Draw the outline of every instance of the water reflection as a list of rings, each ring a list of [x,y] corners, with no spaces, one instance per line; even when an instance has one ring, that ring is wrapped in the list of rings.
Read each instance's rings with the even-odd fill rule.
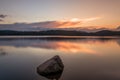
[[[7,54],[4,49],[0,48],[0,56],[4,56],[7,55]]]
[[[1,65],[0,72],[0,80],[44,80],[48,80],[44,77],[40,76],[36,73],[36,66],[37,66],[46,60],[55,55],[60,55],[64,62],[65,67],[64,71],[61,77],[61,74],[49,76],[46,77],[50,79],[56,78],[56,79],[60,78],[60,80],[120,80],[120,39],[94,39],[42,39],[36,38],[32,39],[26,38],[27,39],[15,38],[0,38],[0,48],[2,49],[1,52],[6,52],[4,53],[10,54],[6,57],[0,58],[0,67]],[[4,55],[3,53],[1,54]]]
[[[31,47],[40,48],[49,49],[56,50],[68,53],[84,53],[93,54],[97,54],[98,52],[94,49],[93,45],[101,45],[105,43],[106,44],[113,43],[113,42],[119,45],[120,45],[120,39],[59,39],[61,40],[57,39],[38,39],[40,38],[35,39],[31,39],[27,38],[23,39],[17,38],[18,39],[14,38],[14,39],[9,38],[7,39],[0,39],[0,46],[7,46],[22,47]]]
[[[116,40],[117,43],[120,47],[120,40]]]
[[[45,77],[51,80],[59,80],[62,74],[62,72],[59,73],[56,73],[56,74],[51,74],[51,75],[44,75],[44,77]],[[43,75],[42,76],[43,76]]]

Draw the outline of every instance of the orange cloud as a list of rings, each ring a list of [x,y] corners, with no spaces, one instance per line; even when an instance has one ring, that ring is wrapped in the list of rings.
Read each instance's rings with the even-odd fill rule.
[[[92,21],[97,20],[103,18],[101,17],[91,17],[93,18],[89,18],[83,19],[75,18],[68,20],[60,21],[56,21],[57,26],[55,27],[60,28],[65,28],[78,27],[83,23]]]
[[[90,18],[82,19],[83,22],[87,22],[97,20],[103,18],[101,17],[92,17],[94,18]]]
[[[101,19],[101,17],[92,17],[94,18],[89,18],[83,19],[75,18],[67,20],[63,20],[53,21],[40,22],[30,23],[21,23],[7,24],[1,24],[0,27],[1,30],[17,30],[28,31],[35,30],[33,31],[44,30],[50,29],[63,28],[76,28],[80,27],[81,24],[85,24],[87,22],[93,21],[99,19]],[[2,15],[0,16],[1,18],[0,19],[0,21],[3,21],[3,19],[1,19],[2,18],[3,18],[7,17]]]
[[[81,24],[81,21],[77,22],[65,21],[57,21],[58,25],[58,26],[55,27],[60,28],[69,28],[77,26]]]

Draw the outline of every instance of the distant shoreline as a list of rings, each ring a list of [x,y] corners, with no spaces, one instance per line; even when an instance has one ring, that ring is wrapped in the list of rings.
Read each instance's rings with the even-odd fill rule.
[[[120,38],[120,36],[0,36],[0,39],[5,38],[6,39],[13,38],[17,39],[21,38],[25,39],[29,38],[32,39],[36,38],[41,39],[116,39]]]
[[[19,31],[5,30],[0,30],[0,36],[42,36],[40,37],[44,36],[42,37],[47,36],[55,36],[53,37],[57,36],[55,37],[60,36],[70,36],[74,37],[78,36],[76,37],[83,36],[104,36],[102,37],[107,36],[120,36],[120,31],[117,31],[103,30],[95,32],[91,32],[79,31],[74,31],[60,30],[54,30],[40,31]]]

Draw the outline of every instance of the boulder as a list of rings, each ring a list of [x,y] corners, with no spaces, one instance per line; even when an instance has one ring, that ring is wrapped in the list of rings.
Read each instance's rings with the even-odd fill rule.
[[[42,76],[48,78],[46,79],[55,80],[59,80],[62,74],[62,72],[59,72],[59,73],[47,75],[40,75]]]
[[[45,76],[47,76],[61,73],[63,72],[64,66],[61,59],[57,54],[56,56],[55,56],[50,59],[46,61],[42,64],[37,67],[37,71],[40,75]]]

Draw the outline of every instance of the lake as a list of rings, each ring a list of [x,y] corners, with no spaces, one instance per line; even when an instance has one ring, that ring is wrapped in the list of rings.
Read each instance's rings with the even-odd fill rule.
[[[64,70],[59,79],[60,80],[120,80],[120,38],[114,37],[106,37],[98,38],[100,37],[95,37],[89,38],[91,37],[81,37],[77,38],[77,37],[68,38],[64,37],[65,38],[59,37],[48,37],[50,38],[44,37],[1,37],[0,40],[0,80],[49,80],[49,79],[45,77],[38,74],[36,70],[37,67],[44,62],[49,59],[56,55],[60,56],[64,65]]]

